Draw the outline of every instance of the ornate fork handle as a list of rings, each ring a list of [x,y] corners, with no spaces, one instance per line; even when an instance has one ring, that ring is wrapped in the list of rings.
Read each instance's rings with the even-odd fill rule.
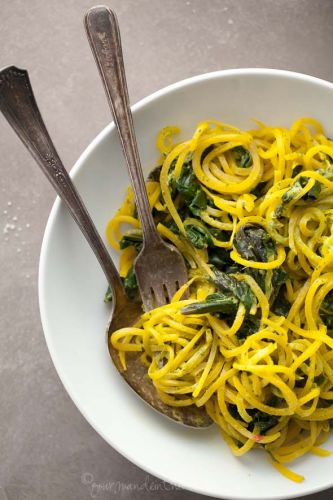
[[[37,105],[30,82],[28,71],[11,66],[0,71],[0,108],[5,117],[36,161],[60,197],[65,203],[74,219],[77,223],[99,261],[108,281],[112,286],[115,294],[124,295],[123,286],[118,273],[104,244],[95,227],[56,150],[48,133]]]

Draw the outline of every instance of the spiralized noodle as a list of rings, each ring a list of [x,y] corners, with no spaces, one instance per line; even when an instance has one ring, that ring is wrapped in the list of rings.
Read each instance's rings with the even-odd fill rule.
[[[185,257],[190,279],[176,294],[168,305],[143,313],[137,325],[114,332],[111,338],[112,345],[121,352],[126,369],[126,353],[138,351],[162,401],[171,406],[203,406],[217,425],[234,454],[239,457],[254,448],[265,449],[274,467],[289,479],[298,482],[305,479],[284,466],[308,452],[324,457],[330,453],[319,447],[328,436],[333,420],[333,236],[333,142],[326,137],[321,124],[311,118],[301,118],[289,128],[270,127],[258,122],[258,128],[245,132],[217,121],[200,122],[191,138],[178,144],[173,142],[173,136],[181,131],[176,127],[165,127],[158,136],[157,143],[161,158],[155,179],[147,181],[147,189],[157,228],[163,238],[176,246]],[[125,245],[123,223],[141,231],[130,188],[123,205],[107,227],[107,238],[114,249],[122,248],[120,271],[122,278],[128,276],[140,247],[132,243]]]

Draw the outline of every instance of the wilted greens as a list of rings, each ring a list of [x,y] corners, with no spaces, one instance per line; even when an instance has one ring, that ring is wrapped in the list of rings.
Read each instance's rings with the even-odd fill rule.
[[[215,277],[213,281],[218,289],[222,292],[232,295],[240,301],[245,307],[248,312],[255,301],[255,298],[249,286],[244,281],[240,281],[236,279],[236,278],[225,273],[217,270],[215,270]]]
[[[259,331],[260,327],[260,318],[247,314],[241,326],[237,332],[236,334],[237,338],[241,341],[245,340],[248,336],[253,334]]]
[[[183,315],[191,314],[218,313],[222,313],[226,314],[235,313],[237,310],[239,302],[235,296],[222,294],[223,293],[215,293],[207,296],[206,300],[202,301],[195,302],[184,307],[181,311]]]
[[[236,146],[236,147],[232,149],[234,156],[235,161],[238,167],[245,168],[247,168],[251,166],[253,162],[252,159],[251,153],[246,149],[242,146]]]
[[[143,242],[143,238],[142,231],[139,229],[132,229],[134,230],[130,230],[125,233],[120,241],[120,249],[124,249],[130,246],[133,246],[138,252],[141,250]]]
[[[319,313],[322,320],[325,325],[327,326],[328,330],[333,330],[333,291],[330,291],[326,296],[322,303],[320,307]]]
[[[301,175],[288,190],[283,194],[282,199],[282,205],[286,205],[293,200],[301,199],[306,200],[313,200],[318,199],[321,192],[321,184],[317,181],[315,181],[314,185],[309,191],[299,198],[300,193],[304,188],[310,182],[310,178],[305,177]]]
[[[192,166],[190,162],[183,165],[180,175],[176,182],[176,187],[177,191],[181,196],[184,202],[189,209],[192,214],[196,216],[200,215],[201,211],[205,210],[207,206],[207,197],[205,193],[201,187],[199,182],[196,178],[193,172]]]
[[[207,296],[206,300],[193,303],[183,308],[181,313],[185,314],[196,313],[194,314],[213,313],[218,313],[226,315],[235,314],[241,302],[249,312],[255,300],[255,298],[250,288],[245,282],[239,281],[233,277],[215,269],[215,278],[212,280],[219,292]]]
[[[147,181],[150,181],[159,182],[160,178],[160,177],[162,166],[158,166],[151,170],[147,178]]]
[[[198,222],[198,224],[193,223],[187,224],[185,226],[187,237],[193,246],[200,249],[213,245],[213,241],[211,235],[209,231],[203,224]]]
[[[255,408],[247,410],[247,411],[252,418],[252,421],[249,423],[247,425],[248,430],[252,432],[254,430],[254,426],[258,428],[259,434],[264,435],[270,429],[276,425],[279,421],[278,417],[265,413]],[[238,411],[237,406],[233,404],[229,404],[228,409],[230,413],[233,418],[242,422],[244,421]]]
[[[136,299],[138,295],[138,288],[134,267],[132,267],[129,271],[127,275],[124,279],[123,282],[124,282],[124,286],[127,296],[131,299]]]
[[[260,226],[252,224],[244,224],[237,232],[234,241],[235,246],[239,254],[245,259],[260,262],[266,262],[273,258],[275,254],[276,247],[274,242],[268,233]]]
[[[208,260],[209,264],[211,264],[216,268],[221,271],[227,267],[225,266],[230,266],[233,262],[230,257],[230,253],[225,249],[220,247],[214,247],[208,249]]]
[[[139,292],[136,277],[135,272],[132,266],[126,277],[122,279],[124,285],[125,291],[129,299],[134,300],[140,300]],[[113,299],[113,294],[111,286],[109,285],[105,294],[104,301],[106,303],[111,303]]]
[[[273,311],[275,315],[287,317],[288,314],[291,307],[291,306],[290,302],[286,299],[284,287],[282,287],[278,292],[276,297],[271,306],[272,311]]]

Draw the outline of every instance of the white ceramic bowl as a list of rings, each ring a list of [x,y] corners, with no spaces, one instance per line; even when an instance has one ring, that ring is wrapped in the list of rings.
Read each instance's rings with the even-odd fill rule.
[[[105,328],[110,310],[103,302],[106,280],[93,254],[59,198],[54,204],[46,229],[40,258],[39,293],[41,316],[47,344],[57,371],[66,389],[81,412],[98,433],[112,446],[131,461],[155,476],[192,491],[221,498],[246,499],[274,499],[296,497],[333,486],[333,457],[324,458],[308,455],[291,465],[293,469],[307,478],[302,484],[295,484],[282,477],[271,466],[262,452],[254,451],[240,459],[234,457],[221,437],[217,428],[194,430],[182,427],[154,412],[132,392],[116,371],[109,357],[105,339]],[[328,135],[333,135],[333,84],[315,78],[290,72],[264,69],[243,69],[216,72],[188,79],[168,87],[144,99],[133,107],[134,118],[142,161],[148,172],[156,160],[155,140],[157,131],[168,124],[177,124],[182,128],[184,138],[189,136],[198,120],[216,119],[247,128],[252,126],[251,119],[256,118],[269,124],[288,125],[300,116],[313,116],[324,124]],[[107,222],[120,204],[129,181],[114,126],[112,123],[102,131],[81,156],[71,172],[73,179],[102,235]],[[326,447],[332,448],[332,438]]]

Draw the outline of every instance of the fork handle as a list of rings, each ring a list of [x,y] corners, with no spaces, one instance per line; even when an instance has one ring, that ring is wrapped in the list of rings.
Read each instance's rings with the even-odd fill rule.
[[[160,241],[160,237],[158,233],[152,216],[141,166],[130,106],[123,59],[121,41],[118,22],[115,13],[106,6],[97,6],[88,10],[85,16],[85,26],[89,42],[104,85],[109,103],[120,138],[130,177],[133,190],[135,194],[137,207],[143,230],[145,242],[151,245]]]
[[[49,135],[37,105],[30,82],[28,71],[11,66],[3,69],[0,73],[0,109],[9,123],[32,155],[60,197],[66,205],[98,259],[103,270],[116,295],[125,293],[118,272],[81,199],[69,175],[63,165]]]

